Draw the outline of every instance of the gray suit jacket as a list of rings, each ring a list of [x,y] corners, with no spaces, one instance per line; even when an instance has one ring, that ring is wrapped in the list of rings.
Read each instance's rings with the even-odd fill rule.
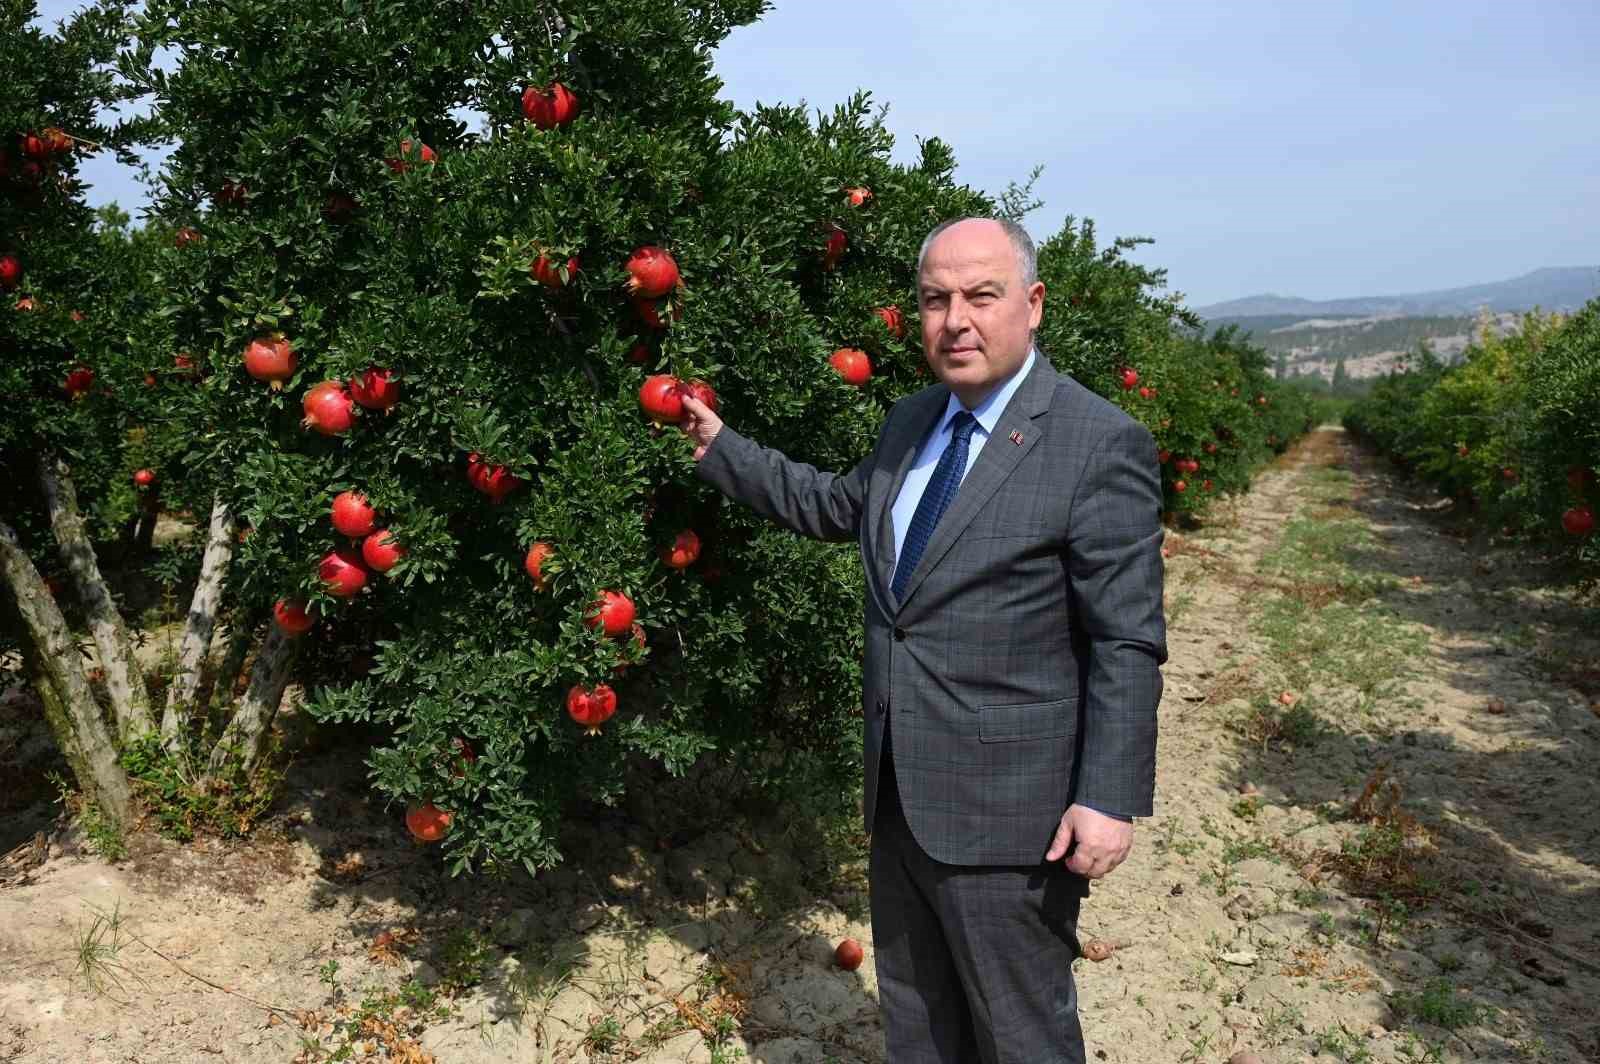
[[[1166,653],[1159,513],[1162,499],[1155,444],[1145,427],[1052,367],[1042,355],[1007,406],[934,533],[898,603],[890,590],[895,558],[891,508],[922,440],[944,410],[950,393],[941,383],[896,402],[871,453],[846,475],[819,472],[724,427],[697,466],[698,476],[793,531],[824,540],[858,539],[865,572],[865,817],[868,832],[874,823],[885,715],[893,713],[893,763],[907,821],[921,847],[938,862],[961,865],[1039,863],[1067,806],[1076,801],[1110,812],[1142,817],[1152,813],[1157,712]]]

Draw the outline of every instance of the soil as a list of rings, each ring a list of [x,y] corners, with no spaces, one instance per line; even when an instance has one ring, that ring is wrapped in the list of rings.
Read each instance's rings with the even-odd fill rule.
[[[1168,534],[1169,639],[1156,816],[1138,823],[1134,852],[1085,902],[1079,937],[1111,945],[1108,960],[1076,962],[1091,1061],[1224,1061],[1246,1049],[1265,1061],[1600,1061],[1600,776],[1600,610],[1530,548],[1460,531],[1448,505],[1396,480],[1333,429],[1316,432],[1194,532]],[[535,877],[450,878],[437,852],[406,837],[399,810],[371,798],[349,748],[302,755],[291,767],[282,798],[248,838],[175,843],[149,830],[132,835],[124,861],[102,861],[37,781],[48,754],[32,702],[15,690],[0,700],[0,877],[0,1062],[281,1062],[318,1060],[344,1046],[352,1059],[453,1062],[664,1061],[882,1062],[861,835],[824,848],[781,810],[709,817],[719,798],[714,777],[684,781],[582,819],[562,866]],[[848,936],[865,945],[867,962],[853,973],[832,965],[833,946]],[[404,1003],[382,996],[411,981],[428,990]]]

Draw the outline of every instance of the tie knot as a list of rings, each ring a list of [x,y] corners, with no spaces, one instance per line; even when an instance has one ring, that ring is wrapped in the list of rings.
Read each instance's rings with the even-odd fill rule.
[[[969,438],[977,423],[975,418],[969,411],[961,410],[956,413],[952,421],[953,429],[953,437],[957,439]]]

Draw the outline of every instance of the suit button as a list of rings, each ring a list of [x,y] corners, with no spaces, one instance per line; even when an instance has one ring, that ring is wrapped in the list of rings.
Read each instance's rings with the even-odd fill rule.
[[[904,641],[907,637],[907,631],[902,627],[896,626],[893,633],[895,641]]]
[[[885,711],[885,704],[883,700],[880,699],[876,701],[875,708],[878,715],[883,715]]]

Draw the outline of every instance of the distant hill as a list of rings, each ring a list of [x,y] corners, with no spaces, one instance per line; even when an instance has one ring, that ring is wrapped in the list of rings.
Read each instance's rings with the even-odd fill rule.
[[[1600,295],[1600,266],[1542,268],[1509,280],[1444,290],[1400,295],[1362,297],[1319,301],[1265,294],[1194,308],[1197,314],[1213,324],[1272,316],[1276,322],[1242,321],[1247,328],[1276,328],[1291,321],[1315,318],[1417,316],[1472,316],[1482,309],[1498,312],[1526,311],[1538,307],[1546,311],[1572,311]]]

